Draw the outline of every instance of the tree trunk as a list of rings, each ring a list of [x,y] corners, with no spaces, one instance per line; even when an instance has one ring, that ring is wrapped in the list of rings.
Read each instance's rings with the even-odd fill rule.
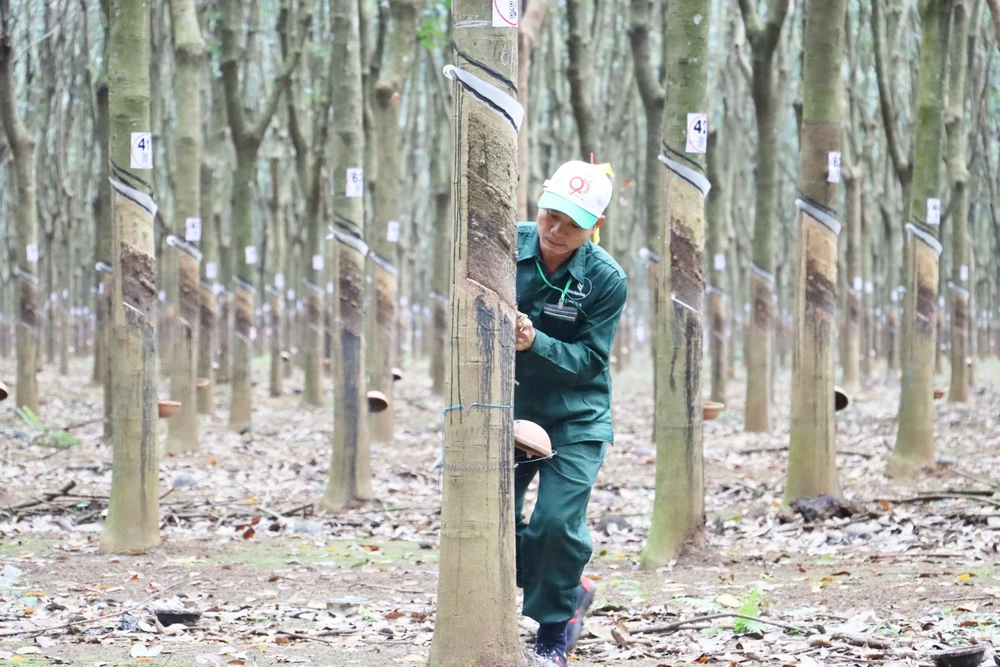
[[[767,26],[762,25],[753,5],[744,0],[740,3],[748,39],[752,48],[752,70],[751,93],[756,113],[757,135],[757,151],[755,169],[755,212],[752,259],[750,336],[747,363],[747,380],[745,430],[752,432],[766,432],[771,430],[773,356],[776,330],[774,260],[773,255],[774,225],[777,212],[778,178],[778,133],[779,113],[784,107],[784,94],[775,83],[774,55],[787,10],[788,0],[774,0],[769,8]]]
[[[517,73],[518,101],[526,111],[529,107],[529,77],[532,53],[534,44],[544,20],[549,0],[532,0],[520,20],[518,28],[518,68]],[[518,137],[518,168],[519,172],[518,193],[518,221],[528,221],[528,204],[529,194],[528,190],[529,170],[528,165],[529,153],[529,141],[528,114],[526,113]],[[443,391],[444,364],[441,364],[442,387],[434,391]],[[443,213],[450,219],[448,212]],[[443,304],[445,310],[447,305]]]
[[[198,380],[201,384],[196,390],[198,409],[198,414],[215,416],[214,397],[215,373],[213,363],[218,335],[216,329],[218,261],[217,245],[218,223],[215,213],[215,183],[213,167],[204,159],[200,167],[200,199],[202,226],[202,241],[201,248],[203,255],[200,292],[200,320],[198,362]]]
[[[38,284],[38,248],[35,151],[36,139],[30,134],[18,112],[14,75],[16,52],[14,44],[15,19],[11,12],[9,0],[0,0],[0,117],[8,144],[12,152],[17,196],[16,268],[13,272],[16,280],[18,297],[18,314],[16,327],[17,367],[16,406],[38,413],[38,396],[37,373],[40,331],[37,312]]]
[[[151,146],[140,146],[133,133],[150,131],[150,91],[149,80],[150,34],[149,5],[125,0],[111,0],[110,13],[108,78],[109,86],[109,142],[111,162],[114,273],[111,293],[114,353],[111,357],[113,461],[109,506],[100,544],[101,553],[142,552],[159,543],[158,467],[155,314],[157,307],[153,224],[156,208],[149,183],[151,168],[131,167],[136,148],[148,150],[150,155],[156,155]]]
[[[334,375],[334,428],[331,463],[326,491],[320,503],[320,508],[335,511],[354,501],[372,498],[369,440],[365,335],[366,256],[369,249],[365,243],[364,172],[363,86],[358,2],[346,2],[335,4],[333,20],[333,48],[330,74],[339,73],[331,82],[335,133],[333,180],[337,282],[334,293],[335,323],[331,364]]]
[[[399,189],[399,102],[407,76],[412,67],[418,20],[425,0],[389,0],[390,25],[386,37],[387,50],[380,75],[374,86],[375,150],[377,177],[373,184],[374,228],[371,238],[373,299],[368,314],[366,343],[370,352],[366,360],[371,388],[382,392],[389,398],[389,408],[370,417],[370,432],[373,440],[386,443],[391,442],[394,436],[393,375],[391,370],[396,364],[396,320],[395,305],[398,285]]]
[[[285,349],[286,342],[282,329],[284,317],[283,309],[285,281],[285,238],[286,230],[285,219],[284,182],[280,157],[274,156],[270,160],[271,168],[272,190],[270,203],[271,211],[270,241],[271,277],[267,291],[270,296],[269,302],[270,350],[270,369],[269,388],[270,396],[277,397],[282,395],[286,367],[291,361]]]
[[[450,366],[444,419],[440,564],[437,620],[428,663],[433,667],[504,667],[524,664],[518,635],[515,582],[513,425],[512,410],[514,388],[516,297],[517,136],[514,124],[457,83],[452,87],[454,103],[455,190],[451,317]],[[517,29],[470,26],[483,15],[482,3],[472,0],[454,0],[452,14],[457,66],[498,88],[506,97],[516,94],[510,79],[517,71]],[[491,74],[491,70],[509,79],[505,82]]]
[[[969,201],[966,138],[967,134],[964,121],[965,87],[968,59],[966,38],[969,26],[969,14],[966,0],[952,0],[953,7],[949,83],[949,100],[945,123],[948,145],[948,175],[952,192],[952,273],[949,289],[951,312],[950,388],[948,396],[949,402],[960,403],[968,401],[970,368],[965,359],[970,356],[968,340],[970,315],[969,306],[970,262],[968,235]],[[972,19],[973,28],[979,27],[977,17]]]
[[[171,398],[181,402],[180,412],[168,421],[166,453],[171,454],[198,450],[197,359],[201,315],[200,270],[201,253],[195,245],[201,241],[202,227],[200,192],[201,178],[201,84],[205,46],[197,19],[194,0],[171,0],[171,20],[176,67],[174,95],[177,101],[176,158],[179,167],[173,177],[175,230],[186,239],[176,252],[178,315],[174,323],[175,345],[171,378]]]
[[[844,356],[841,362],[843,370],[842,383],[849,393],[855,393],[860,388],[861,348],[861,322],[864,293],[864,278],[862,274],[861,231],[862,202],[861,197],[863,187],[864,171],[858,163],[851,168],[845,169],[843,175],[845,191],[845,211],[847,238],[846,255],[847,290],[844,335]]]
[[[654,324],[654,437],[657,447],[656,488],[650,532],[640,560],[640,569],[651,570],[665,565],[677,556],[687,543],[701,544],[704,540],[703,402],[701,392],[702,338],[702,305],[705,288],[703,260],[705,232],[704,204],[710,185],[705,175],[705,158],[697,152],[689,152],[684,140],[700,129],[707,136],[707,115],[704,127],[691,129],[688,113],[707,112],[707,48],[711,12],[709,0],[674,0],[668,6],[666,63],[668,95],[665,100],[662,123],[665,166],[659,175],[663,200],[657,233],[652,240],[651,268],[655,279]]]
[[[800,154],[798,262],[794,318],[794,349],[792,379],[789,459],[784,501],[822,494],[840,495],[837,477],[834,414],[834,351],[836,327],[837,241],[841,226],[834,216],[839,190],[829,177],[830,152],[840,152],[843,115],[841,71],[844,54],[844,31],[847,0],[809,0],[806,7],[803,73],[803,101]]]
[[[944,63],[947,56],[950,0],[920,0],[922,34],[917,121],[910,211],[913,222],[906,225],[906,291],[903,301],[902,387],[898,417],[899,423],[895,447],[888,463],[887,474],[894,477],[915,477],[922,466],[934,463],[933,386],[937,312],[939,256],[942,249],[938,237],[940,224],[926,214],[932,205],[928,200],[937,199],[940,217],[940,177],[942,118],[944,91]]]
[[[726,327],[727,311],[726,274],[727,225],[726,218],[726,198],[730,195],[724,188],[719,163],[724,157],[717,152],[718,132],[713,130],[709,132],[707,162],[709,179],[713,186],[706,199],[705,221],[708,228],[706,251],[710,264],[709,283],[707,287],[710,321],[709,346],[711,361],[711,401],[726,403],[726,388],[728,380]]]
[[[441,107],[434,123],[434,145],[432,149],[432,167],[434,194],[434,261],[431,280],[431,305],[433,322],[431,336],[431,362],[432,392],[436,395],[444,396],[447,368],[447,346],[449,322],[449,298],[451,278],[450,262],[452,243],[452,182],[451,177],[452,149],[448,122],[450,114],[448,98],[439,96]],[[526,173],[521,171],[521,183],[526,177]],[[435,70],[433,76],[440,76]],[[525,133],[519,133],[519,140]]]

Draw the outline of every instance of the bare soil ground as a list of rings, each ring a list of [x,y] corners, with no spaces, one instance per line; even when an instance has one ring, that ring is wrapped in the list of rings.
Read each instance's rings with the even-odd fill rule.
[[[442,399],[431,395],[425,367],[415,364],[397,386],[397,441],[373,449],[374,488],[379,501],[332,516],[312,511],[325,486],[333,410],[302,408],[297,374],[282,398],[267,397],[265,359],[255,361],[255,430],[252,438],[226,432],[227,386],[216,388],[217,417],[202,417],[201,452],[161,460],[162,546],[140,556],[100,556],[96,549],[110,483],[110,447],[101,438],[100,417],[101,391],[88,383],[89,362],[79,359],[66,379],[49,368],[42,373],[41,425],[31,425],[15,415],[11,400],[0,405],[0,665],[269,665],[290,663],[375,666],[426,664],[434,623],[440,504],[437,470]],[[882,473],[895,438],[898,379],[882,370],[838,417],[840,482],[854,514],[809,522],[779,506],[787,456],[788,374],[777,379],[777,427],[771,435],[742,432],[743,379],[730,383],[729,409],[705,428],[706,541],[666,569],[644,573],[636,568],[648,529],[654,490],[655,451],[651,443],[652,403],[649,364],[638,360],[615,380],[616,438],[592,495],[590,514],[595,553],[587,571],[600,587],[573,665],[738,665],[927,664],[932,650],[994,640],[1000,619],[1000,363],[980,363],[972,400],[965,406],[935,403],[939,465],[914,482],[889,481]],[[764,619],[767,625],[724,616],[665,632],[669,622],[723,612],[741,612]],[[200,610],[194,626],[157,623],[155,610]],[[71,425],[79,444],[60,448],[53,430]],[[13,361],[0,360],[0,377],[14,377]],[[535,626],[524,618],[521,632],[527,646]],[[72,482],[69,494],[45,497]],[[34,506],[4,510],[36,499]]]

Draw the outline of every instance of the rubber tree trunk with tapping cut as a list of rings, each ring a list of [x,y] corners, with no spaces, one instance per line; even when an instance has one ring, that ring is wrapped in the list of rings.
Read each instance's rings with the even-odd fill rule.
[[[917,121],[910,212],[912,221],[905,225],[904,241],[906,250],[906,290],[903,301],[903,346],[901,352],[902,383],[896,444],[887,466],[887,474],[894,477],[915,477],[922,466],[934,463],[933,387],[936,334],[939,258],[942,248],[939,239],[940,200],[941,196],[940,171],[943,126],[944,68],[949,46],[950,0],[920,0],[920,14],[922,31]]]
[[[194,0],[170,0],[175,66],[174,95],[177,103],[176,143],[174,148],[179,169],[174,173],[174,228],[178,235],[191,241],[177,246],[176,258],[178,275],[178,314],[174,326],[174,349],[171,382],[171,398],[181,402],[180,411],[168,421],[166,448],[167,454],[199,450],[196,390],[198,344],[201,314],[200,277],[200,263],[202,256],[196,245],[200,241],[202,224],[200,195],[201,175],[201,83],[204,66],[205,46],[200,30]]]
[[[482,102],[459,83],[452,85],[454,105],[454,242],[452,248],[451,326],[443,453],[440,566],[437,619],[428,663],[433,667],[504,667],[524,664],[517,626],[513,505],[513,413],[516,301],[517,136],[513,122]],[[513,101],[517,62],[517,29],[489,26],[490,9],[477,0],[454,0],[452,14],[456,66],[494,86]]]
[[[717,130],[710,130],[708,140],[707,168],[709,180],[713,185],[706,199],[705,216],[707,230],[706,249],[710,264],[710,279],[707,287],[710,323],[709,346],[711,365],[711,401],[725,403],[728,377],[726,328],[727,311],[726,274],[727,218],[726,212],[729,193],[724,189],[719,162],[725,157],[717,151],[719,134]]]
[[[331,365],[334,375],[333,432],[332,455],[326,491],[320,503],[320,508],[335,511],[354,501],[372,498],[370,462],[365,333],[366,257],[368,248],[365,242],[365,213],[363,191],[364,137],[361,41],[359,31],[359,6],[355,1],[335,4],[333,19],[333,44],[331,74],[337,73],[332,82],[334,135],[333,200],[334,231],[337,277],[334,294],[334,327]]]
[[[284,316],[283,309],[285,280],[283,272],[285,264],[285,225],[283,188],[284,184],[280,157],[272,156],[270,162],[271,168],[272,190],[270,202],[271,216],[270,245],[270,267],[271,278],[266,289],[270,297],[269,325],[271,329],[270,340],[270,365],[269,392],[272,397],[282,396],[286,365],[290,363],[290,356],[283,348],[285,342],[282,329]]]
[[[374,85],[374,124],[377,140],[374,152],[377,169],[376,181],[373,185],[374,227],[371,239],[373,300],[368,315],[366,340],[369,350],[366,361],[371,389],[383,392],[389,399],[389,409],[370,415],[371,439],[381,442],[391,442],[394,436],[393,374],[396,356],[396,320],[395,305],[398,282],[399,196],[399,166],[402,160],[399,154],[399,102],[408,74],[415,62],[414,51],[417,28],[425,0],[389,0],[389,23],[385,41],[386,52],[378,78]]]
[[[651,241],[650,260],[655,287],[653,334],[656,344],[653,356],[656,458],[656,488],[650,533],[640,559],[641,569],[657,569],[676,557],[686,544],[704,542],[703,402],[701,392],[702,338],[703,333],[702,306],[705,288],[704,261],[705,226],[704,207],[710,185],[705,175],[704,151],[707,147],[707,115],[697,127],[688,114],[707,112],[707,50],[711,8],[710,0],[673,0],[667,10],[666,52],[667,90],[662,122],[663,165],[659,176],[663,198],[655,237]],[[687,151],[692,140],[702,141],[701,153]]]
[[[316,112],[319,116],[313,141],[315,149],[311,151],[313,158],[312,172],[308,180],[306,251],[307,263],[303,268],[306,278],[302,283],[305,298],[304,349],[305,378],[303,396],[303,404],[315,406],[322,405],[324,317],[324,290],[326,272],[325,261],[325,230],[323,216],[323,189],[326,185],[324,177],[329,130],[329,121],[334,82],[339,73],[332,65],[324,80],[322,98]]]
[[[949,285],[951,312],[951,345],[950,356],[951,376],[948,402],[967,402],[970,385],[970,370],[965,358],[971,357],[969,350],[969,318],[970,253],[968,239],[969,175],[966,165],[966,129],[964,121],[965,91],[968,58],[966,38],[967,34],[975,35],[978,24],[978,16],[971,19],[973,30],[969,33],[970,15],[969,8],[979,4],[966,0],[952,0],[952,26],[949,71],[949,100],[945,115],[945,123],[948,145],[948,175],[952,192],[952,276]]]
[[[142,552],[159,543],[158,467],[155,315],[157,307],[154,236],[155,203],[152,198],[150,159],[148,168],[131,167],[136,149],[154,155],[153,147],[142,144],[151,140],[133,133],[150,132],[150,29],[149,4],[127,0],[111,0],[109,12],[108,84],[109,88],[109,139],[114,271],[111,284],[112,353],[111,358],[113,463],[108,512],[100,542],[101,553]]]
[[[847,236],[846,251],[846,270],[848,278],[846,299],[847,303],[844,326],[845,337],[842,382],[846,390],[850,393],[856,392],[860,385],[861,323],[864,293],[864,279],[862,274],[861,237],[862,193],[864,186],[864,170],[860,163],[853,163],[842,171],[845,191],[845,219]]]
[[[17,52],[14,41],[15,20],[8,0],[0,0],[0,119],[13,159],[17,197],[16,267],[13,272],[17,288],[18,313],[16,319],[17,381],[15,398],[16,406],[38,413],[38,397],[37,372],[40,332],[37,306],[38,280],[38,248],[35,151],[36,139],[28,130],[19,114],[14,77],[14,69]]]
[[[795,298],[789,459],[784,498],[786,503],[796,498],[825,494],[839,495],[835,456],[836,452],[834,420],[834,355],[836,330],[837,240],[841,227],[835,213],[839,189],[830,177],[831,152],[840,153],[843,116],[841,70],[844,53],[845,14],[848,0],[809,0],[806,6],[803,72],[803,100],[801,128],[797,260]]]
[[[444,395],[447,367],[447,343],[451,274],[450,261],[452,242],[452,201],[451,158],[452,152],[449,123],[450,111],[449,106],[450,100],[443,94],[435,97],[437,116],[434,122],[435,139],[432,150],[432,173],[434,192],[434,264],[432,270],[432,290],[431,294],[433,323],[431,351],[431,364],[432,390],[435,395]],[[434,66],[434,59],[429,59],[430,66]],[[439,76],[439,72],[434,71],[433,76]]]
[[[776,85],[775,54],[788,6],[788,0],[771,0],[766,25],[759,19],[755,0],[740,0],[740,6],[752,54],[752,71],[751,92],[756,114],[757,134],[757,152],[755,170],[756,197],[750,291],[751,313],[747,362],[747,379],[745,429],[754,432],[771,431],[773,348],[775,335],[775,288],[773,247],[774,225],[777,213],[778,177],[778,128],[785,95]]]
[[[258,117],[251,122],[244,114],[245,102],[240,91],[239,69],[242,56],[238,38],[243,29],[243,4],[237,0],[224,0],[220,6],[221,64],[227,116],[236,156],[236,168],[233,174],[231,205],[232,247],[235,269],[233,278],[235,303],[234,339],[232,353],[232,394],[229,423],[230,430],[250,429],[251,423],[251,366],[252,350],[251,329],[253,324],[255,295],[254,278],[260,248],[253,244],[252,200],[258,150],[301,53],[301,41],[294,49],[273,82],[270,92]],[[279,30],[285,29],[286,16],[283,9],[279,22]],[[309,31],[301,30],[302,39]]]
[[[213,363],[215,350],[215,343],[218,339],[216,328],[216,282],[218,275],[218,257],[217,246],[218,224],[214,210],[215,192],[214,170],[208,162],[202,161],[200,168],[200,204],[202,224],[202,235],[201,248],[203,255],[201,270],[200,301],[200,321],[198,363],[198,378],[202,385],[196,391],[199,414],[214,415],[214,396],[215,374]]]

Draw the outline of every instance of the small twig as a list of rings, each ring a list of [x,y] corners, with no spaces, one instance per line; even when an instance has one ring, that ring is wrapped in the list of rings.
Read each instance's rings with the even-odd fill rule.
[[[788,630],[805,634],[809,634],[809,629],[782,623],[765,618],[732,612],[723,612],[684,619],[672,623],[639,629],[631,630],[631,634],[656,634],[673,632],[687,625],[724,618],[738,618],[768,624]]]
[[[48,492],[43,494],[41,499],[35,498],[29,501],[26,501],[17,505],[6,508],[7,512],[36,506],[45,503],[50,502],[56,498],[69,495],[69,491],[73,489],[76,485],[76,481],[71,480],[54,492]]]
[[[320,642],[325,644],[337,646],[337,643],[329,640],[323,639],[317,636],[305,635],[279,629],[278,634],[304,640]]]
[[[78,428],[96,423],[104,422],[104,417],[98,417],[100,418],[91,419],[83,421],[72,423],[66,426],[62,427],[62,430],[68,432],[71,430]]]
[[[995,506],[1000,508],[1000,501],[998,501],[976,495],[952,493],[942,493],[938,494],[929,494],[906,498],[881,498],[875,500],[900,504],[904,503],[925,502],[937,500],[954,499],[965,499],[972,500]]]
[[[0,637],[15,636],[24,636],[27,638],[41,635],[49,632],[74,626],[85,625],[99,621],[120,616],[140,608],[149,602],[161,596],[167,592],[183,585],[191,585],[200,583],[200,580],[182,580],[156,592],[140,602],[136,604],[116,612],[85,620],[71,622],[51,627],[27,631],[12,631],[0,633]]]

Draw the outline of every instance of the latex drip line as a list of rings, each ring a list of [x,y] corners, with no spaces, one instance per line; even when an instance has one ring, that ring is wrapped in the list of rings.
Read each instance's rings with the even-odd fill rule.
[[[253,293],[255,290],[254,286],[250,283],[241,279],[240,277],[234,275],[233,281],[236,286],[245,290],[246,291]]]
[[[843,225],[832,215],[832,211],[800,195],[800,197],[795,201],[797,208],[822,224],[832,231],[835,236],[839,236]]]
[[[708,284],[707,283],[705,288],[707,293],[720,296],[724,298],[727,296],[727,292],[724,290]]]
[[[194,245],[174,235],[169,235],[166,240],[167,245],[177,248],[179,250],[184,252],[199,262],[202,260],[203,256],[202,252]]]
[[[948,288],[953,291],[957,292],[967,298],[968,298],[970,294],[969,290],[949,280],[947,283]]]
[[[370,254],[374,263],[390,274],[394,277],[398,277],[398,269],[388,260],[380,256],[375,251],[369,250]]]
[[[912,223],[907,223],[905,226],[906,230],[929,246],[939,256],[941,255],[943,248],[939,240],[932,235],[922,230]]]
[[[761,278],[769,283],[773,286],[775,283],[775,278],[773,274],[753,263],[751,263],[751,268],[752,272]]]
[[[282,296],[282,292],[276,288],[272,285],[269,284],[265,286],[265,291],[266,293],[279,298]]]
[[[678,305],[700,315],[700,310],[692,306],[677,298],[676,296],[672,295],[672,301]]]
[[[517,100],[490,83],[479,78],[473,74],[452,65],[448,65],[443,68],[443,74],[448,78],[457,81],[462,88],[488,107],[506,119],[517,134],[523,120],[524,110]]]
[[[19,278],[25,281],[37,286],[39,283],[39,277],[33,273],[22,270],[19,266],[14,269],[14,274]]]
[[[516,94],[518,90],[515,82],[505,76],[482,62],[469,56],[457,48],[453,41],[451,45],[456,54],[464,60],[478,67],[488,74],[506,85]]]
[[[334,225],[342,230],[346,233],[356,238],[361,239],[363,235],[361,231],[361,226],[354,221],[346,217],[339,213],[334,213]],[[331,233],[335,230],[333,225],[327,225]]]
[[[446,297],[432,290],[429,295],[431,299],[439,302],[444,304],[448,304],[450,300]]]
[[[359,252],[363,257],[368,255],[370,248],[361,238],[356,235],[337,229],[332,226],[328,226],[331,233],[328,238],[332,238],[341,243]]]
[[[661,154],[658,158],[666,167],[697,189],[706,198],[711,188],[711,183],[705,176],[697,171]]]
[[[113,274],[113,268],[109,264],[102,262],[97,262],[94,269],[98,272],[101,272],[109,274]]]

